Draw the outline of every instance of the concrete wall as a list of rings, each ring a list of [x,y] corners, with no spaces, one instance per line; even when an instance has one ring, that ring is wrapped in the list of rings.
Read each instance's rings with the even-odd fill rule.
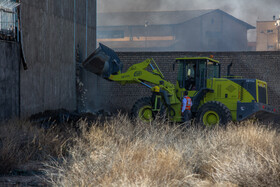
[[[88,54],[96,48],[96,0],[21,0],[21,12],[23,49],[28,67],[27,71],[21,70],[21,110],[22,116],[26,116],[38,112],[50,109],[64,108],[70,110],[74,110],[77,108],[76,72],[77,74],[76,61],[76,51],[80,52],[81,57],[80,61],[84,60]],[[96,76],[91,75],[88,79],[96,80]],[[88,85],[86,80],[81,80],[85,85],[85,90]]]
[[[122,52],[124,53],[118,53],[120,58],[124,64],[124,71],[130,66],[151,57],[156,61],[168,81],[169,80],[175,84],[177,77],[177,71],[173,72],[172,65],[175,60],[175,58],[189,56],[207,56],[214,55],[214,58],[218,60],[222,63],[222,75],[226,75],[227,69],[227,65],[233,62],[231,74],[236,75],[240,75],[246,78],[255,78],[266,81],[268,84],[268,89],[269,103],[275,106],[280,106],[280,89],[279,85],[280,75],[280,52],[232,52],[234,53],[226,52],[209,53],[189,52],[156,52],[128,53]],[[127,85],[121,86],[116,83],[107,81],[105,86],[108,91],[103,93],[106,104],[103,109],[115,111],[121,109],[128,111],[131,109],[136,100],[144,96],[150,96],[151,94],[149,89],[139,84],[133,85]]]
[[[19,46],[17,43],[11,42],[0,41],[0,121],[6,120],[7,119],[14,118],[19,116],[19,68],[20,60]]]

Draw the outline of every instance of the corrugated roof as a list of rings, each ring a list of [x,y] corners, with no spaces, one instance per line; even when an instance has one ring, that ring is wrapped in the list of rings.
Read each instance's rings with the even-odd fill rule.
[[[14,8],[18,7],[20,4],[9,0],[0,0],[0,9],[7,12],[13,12],[14,10]]]
[[[178,24],[183,23],[195,18],[212,12],[217,11],[227,16],[229,16],[236,21],[240,23],[245,25],[248,29],[252,29],[255,28],[247,23],[236,18],[230,15],[225,12],[218,9],[210,9],[208,10],[197,10],[165,11],[161,11],[139,12],[125,12],[103,13],[98,13],[98,26],[144,26],[145,24],[152,25],[163,25]]]
[[[214,10],[189,10],[187,11],[163,11],[141,12],[125,12],[103,13],[99,13],[98,16],[99,26],[113,26],[134,25],[144,25],[147,20],[149,25],[157,25],[172,24],[176,24],[184,22],[191,19],[213,11]]]

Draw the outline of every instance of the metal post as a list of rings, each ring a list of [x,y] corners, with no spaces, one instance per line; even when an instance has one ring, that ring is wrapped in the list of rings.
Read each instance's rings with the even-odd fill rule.
[[[278,40],[277,47],[279,52],[279,25],[277,29],[278,31],[277,36],[278,34]]]
[[[267,41],[266,45],[267,51],[269,50],[268,47],[268,35],[269,37],[268,33],[266,33],[266,37]]]
[[[279,25],[277,25],[277,51],[279,51]]]
[[[275,25],[277,28],[277,50],[279,50],[279,43],[280,41],[279,40],[279,36],[280,32],[279,34],[280,20],[280,16],[279,14],[279,18],[276,20]]]
[[[148,35],[147,37],[148,33],[148,29],[149,23],[146,19],[145,23],[144,27],[145,25],[145,51],[147,51],[147,39]]]
[[[88,43],[87,45],[88,30],[88,0],[86,0],[86,42],[85,40],[86,44],[86,49],[85,54],[85,58],[87,58],[87,52],[88,48],[87,50],[88,46],[87,48]]]
[[[76,34],[76,0],[74,0],[74,7],[72,8],[74,8],[73,12],[74,10],[74,15],[73,20],[74,18],[73,23],[73,44],[74,42],[73,47],[73,54],[74,66],[76,63],[75,54],[76,48],[75,43],[76,43],[75,39],[76,40],[75,36]]]
[[[75,89],[74,94],[74,98],[75,104],[74,105],[76,109],[78,109],[77,94],[77,85],[76,83],[77,79],[76,70],[77,72],[76,65],[76,0],[74,0],[73,3],[74,3],[73,8],[74,10],[73,11],[74,15],[73,20],[73,58],[74,74],[74,87]]]
[[[0,10],[0,32],[2,29],[2,10]]]

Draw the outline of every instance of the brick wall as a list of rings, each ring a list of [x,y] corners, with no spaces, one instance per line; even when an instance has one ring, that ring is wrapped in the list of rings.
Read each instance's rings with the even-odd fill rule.
[[[207,52],[208,53],[192,52],[119,52],[118,54],[124,65],[124,70],[125,72],[130,65],[141,62],[147,58],[154,58],[161,70],[165,76],[165,78],[173,83],[176,83],[177,70],[173,71],[172,65],[175,60],[175,58],[189,56],[207,56],[214,55],[214,59],[219,60],[222,65],[222,71],[221,75],[226,75],[227,71],[227,65],[232,62],[231,74],[243,76],[243,78],[255,78],[266,81],[268,84],[268,89],[269,103],[275,106],[280,106],[280,52],[217,52],[213,53]],[[144,96],[150,96],[151,93],[149,89],[144,86],[138,84],[130,85],[125,85],[123,86],[113,82],[106,81],[102,86],[106,88],[106,92],[102,94],[105,101],[104,109],[114,111],[121,109],[127,111],[131,109],[136,100]]]

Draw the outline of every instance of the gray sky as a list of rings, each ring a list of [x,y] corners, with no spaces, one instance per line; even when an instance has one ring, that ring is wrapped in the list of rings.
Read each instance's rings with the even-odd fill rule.
[[[102,12],[135,11],[165,10],[187,10],[210,9],[220,9],[232,15],[237,18],[242,20],[256,27],[256,20],[272,20],[273,14],[278,18],[280,11],[280,0],[97,0],[98,12]],[[249,35],[248,37],[249,41],[254,41],[256,37],[254,31],[249,31]]]

